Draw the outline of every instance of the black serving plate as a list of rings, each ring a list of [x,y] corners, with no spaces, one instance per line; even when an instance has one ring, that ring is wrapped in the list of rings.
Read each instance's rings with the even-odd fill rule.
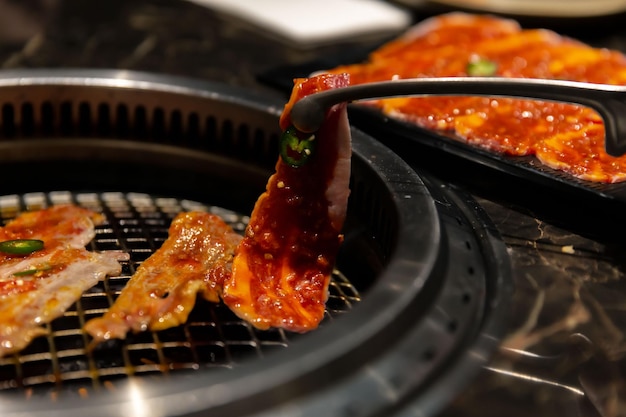
[[[580,180],[564,172],[550,168],[542,163],[535,156],[512,156],[490,152],[481,148],[468,144],[453,136],[430,131],[410,123],[394,119],[384,115],[380,111],[360,105],[351,105],[350,116],[351,123],[370,134],[397,151],[408,160],[428,162],[423,160],[424,147],[430,147],[442,154],[459,157],[482,167],[492,169],[539,186],[572,193],[592,194],[603,199],[626,202],[626,182],[611,184]],[[456,171],[442,161],[438,164],[445,170]]]

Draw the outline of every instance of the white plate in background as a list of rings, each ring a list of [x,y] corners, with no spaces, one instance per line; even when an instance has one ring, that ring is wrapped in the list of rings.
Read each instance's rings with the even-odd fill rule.
[[[536,17],[557,18],[589,18],[613,15],[626,12],[626,0],[395,0],[396,3],[414,7],[443,6],[468,10],[473,10],[477,12],[484,12]]]
[[[340,41],[351,40],[378,35],[388,35],[399,33],[411,24],[411,16],[408,11],[396,5],[379,0],[212,0],[188,0],[214,10],[226,16],[251,25],[273,36],[300,47],[313,47]]]

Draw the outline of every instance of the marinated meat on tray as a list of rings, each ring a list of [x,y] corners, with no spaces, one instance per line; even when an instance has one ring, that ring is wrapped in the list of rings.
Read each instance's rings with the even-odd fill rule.
[[[281,155],[276,164],[276,171],[268,181],[265,192],[257,200],[244,236],[234,258],[232,275],[224,280],[223,301],[232,311],[258,328],[278,327],[297,332],[305,332],[316,328],[324,315],[329,283],[339,246],[343,240],[342,229],[346,215],[351,165],[351,139],[345,103],[333,107],[327,112],[324,124],[314,135],[304,135],[290,127],[290,108],[298,99],[315,92],[349,85],[348,75],[322,75],[296,81],[290,101],[286,105],[279,123],[284,132],[281,138]]]
[[[218,302],[224,278],[230,274],[234,251],[241,238],[219,216],[203,212],[185,212],[177,215],[170,225],[168,237],[159,249],[139,266],[110,309],[101,317],[95,318],[86,323],[84,328],[94,339],[95,343],[114,338],[119,339],[125,338],[128,331],[162,330],[184,323],[195,304],[196,296],[200,294],[209,301]]]
[[[486,76],[567,80],[603,84],[626,85],[626,56],[618,51],[596,48],[545,29],[522,29],[515,21],[491,16],[451,13],[423,20],[403,35],[372,52],[366,61],[351,65],[343,65],[327,71],[331,73],[350,73],[352,84],[412,78],[473,76]],[[612,183],[626,180],[626,156],[616,157],[607,154],[604,145],[604,127],[600,116],[589,108],[563,103],[502,98],[440,96],[436,97],[402,97],[366,102],[371,106],[376,106],[386,115],[429,129],[453,135],[471,145],[508,156],[534,156],[545,165],[583,180]]]
[[[105,220],[101,214],[73,205],[60,205],[40,210],[23,213],[0,229],[0,356],[20,351],[34,338],[47,332],[43,325],[62,315],[84,292],[106,276],[121,273],[120,261],[129,259],[127,254],[115,251],[100,253],[87,251],[85,247],[95,236],[95,225]]]

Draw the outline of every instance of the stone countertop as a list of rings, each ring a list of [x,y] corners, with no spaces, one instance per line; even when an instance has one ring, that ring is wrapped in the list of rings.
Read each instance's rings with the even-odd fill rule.
[[[507,184],[495,181],[492,186],[473,189],[477,200],[493,221],[507,246],[511,258],[516,289],[513,300],[511,329],[492,363],[483,370],[475,383],[444,411],[444,416],[551,416],[555,415],[615,417],[626,414],[626,286],[624,264],[626,245],[621,238],[626,224],[619,208],[600,202],[594,206],[577,196],[559,196],[527,186],[503,194],[493,190]],[[202,7],[182,1],[112,0],[98,3],[76,0],[4,1],[0,2],[0,62],[3,69],[72,67],[127,69],[193,77],[242,86],[282,98],[284,93],[258,81],[259,74],[278,66],[295,65],[346,51],[366,50],[381,40],[341,43],[322,48],[303,50],[284,44],[238,22],[221,17]],[[576,28],[575,33],[594,45],[626,50],[626,31],[618,26]]]

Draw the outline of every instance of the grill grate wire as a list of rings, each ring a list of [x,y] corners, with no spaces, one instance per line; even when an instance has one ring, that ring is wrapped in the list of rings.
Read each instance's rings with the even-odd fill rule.
[[[130,261],[122,263],[121,275],[108,277],[84,293],[80,299],[61,316],[45,326],[47,334],[34,340],[23,351],[0,359],[0,391],[23,391],[28,398],[34,394],[56,396],[61,387],[80,396],[88,396],[91,390],[114,389],[116,380],[132,377],[152,377],[176,372],[215,368],[231,368],[251,359],[261,359],[268,354],[288,347],[291,341],[300,336],[278,329],[259,331],[233,314],[225,305],[208,302],[199,298],[185,325],[157,332],[148,331],[130,335],[124,340],[111,340],[89,350],[89,337],[82,329],[85,322],[104,313],[113,302],[137,267],[157,249],[167,237],[169,225],[174,216],[182,211],[203,210],[218,214],[238,232],[243,232],[248,220],[246,216],[222,208],[182,199],[156,196],[142,193],[54,191],[55,192],[0,196],[0,217],[4,223],[26,210],[35,210],[54,204],[73,203],[104,213],[107,219],[105,223],[96,227],[96,236],[87,248],[94,251],[123,250],[130,254]],[[329,288],[329,298],[323,324],[350,310],[361,299],[358,291],[340,271],[335,270]]]

